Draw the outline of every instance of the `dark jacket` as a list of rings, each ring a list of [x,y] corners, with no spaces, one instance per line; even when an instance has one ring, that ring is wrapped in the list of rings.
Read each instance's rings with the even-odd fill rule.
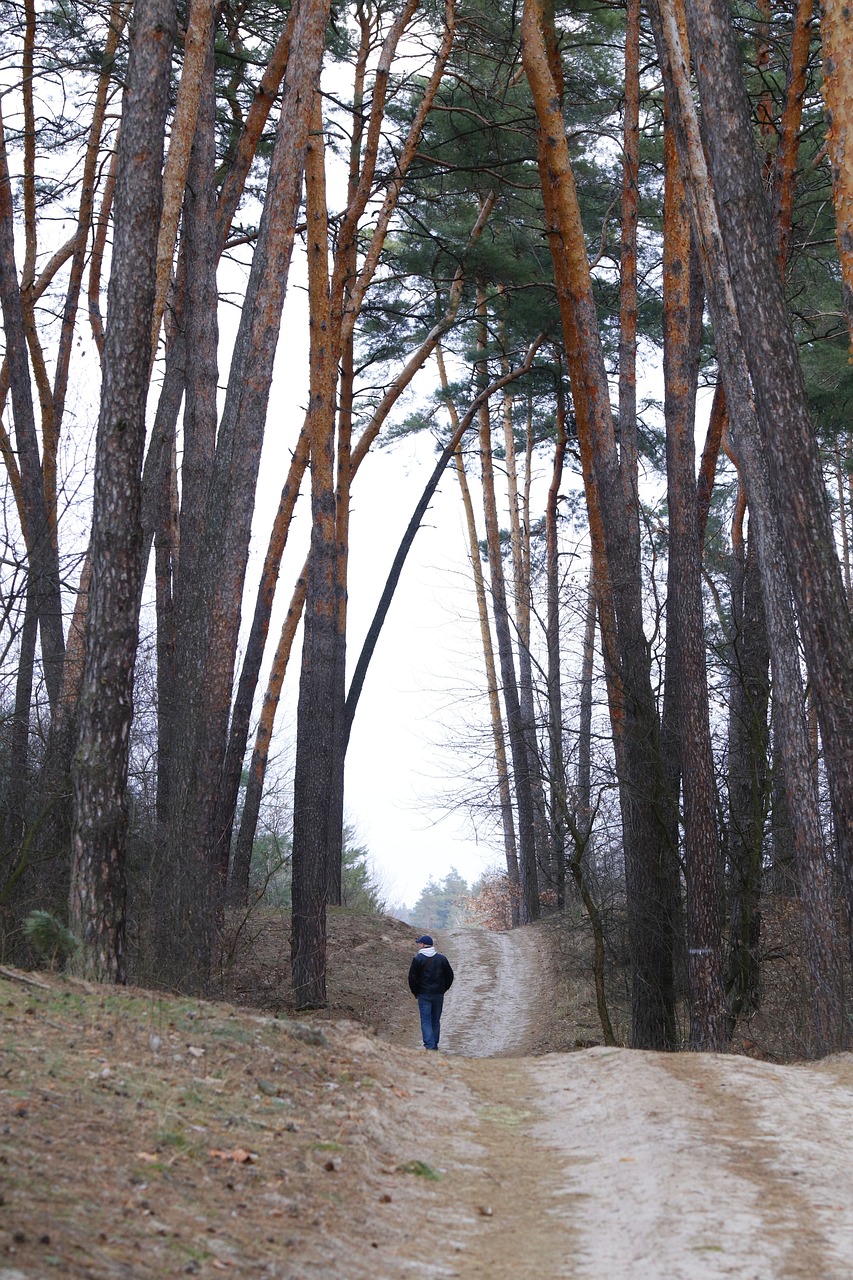
[[[421,952],[413,957],[408,976],[409,987],[413,995],[427,994],[432,995],[445,993],[453,983],[454,975],[451,965],[444,954],[436,952],[435,956],[424,956]]]

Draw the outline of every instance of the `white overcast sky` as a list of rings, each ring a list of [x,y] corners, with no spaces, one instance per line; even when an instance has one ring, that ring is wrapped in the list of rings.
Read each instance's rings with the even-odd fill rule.
[[[445,477],[415,541],[373,659],[356,716],[347,759],[345,814],[369,852],[376,877],[388,904],[412,906],[429,877],[442,878],[454,867],[471,883],[489,866],[501,863],[502,849],[477,841],[463,813],[449,814],[446,797],[456,792],[455,777],[465,766],[463,736],[467,721],[481,714],[484,693],[478,632],[458,487],[452,469]],[[435,462],[433,439],[424,437],[370,453],[357,474],[352,493],[348,668],[351,672],[404,529]],[[268,532],[307,398],[308,340],[302,257],[297,251],[292,268],[267,427],[252,548],[251,583],[256,582]],[[308,477],[285,555],[269,648],[274,650],[276,631],[307,548]],[[277,721],[275,750],[286,752],[294,736],[299,654],[295,648]],[[423,370],[415,386],[431,390],[437,375],[434,365]],[[250,615],[254,597],[251,589],[243,612]],[[469,704],[476,694],[480,706],[475,712]]]

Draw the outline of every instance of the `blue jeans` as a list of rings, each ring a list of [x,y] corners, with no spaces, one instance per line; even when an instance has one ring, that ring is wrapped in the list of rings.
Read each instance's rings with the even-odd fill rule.
[[[420,1017],[423,1041],[425,1049],[438,1050],[440,1032],[440,1020],[444,997],[443,993],[437,994],[419,994],[417,998]]]

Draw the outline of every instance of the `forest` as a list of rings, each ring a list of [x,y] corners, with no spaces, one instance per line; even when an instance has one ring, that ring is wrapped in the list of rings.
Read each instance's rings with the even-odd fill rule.
[[[488,889],[509,927],[576,911],[590,931],[602,1034],[612,1041],[604,983],[618,920],[628,982],[632,1047],[721,1051],[762,998],[765,918],[783,907],[809,983],[800,1049],[815,1058],[848,1044],[853,906],[853,371],[853,17],[835,0],[585,0],[566,8],[545,0],[352,0],[0,0],[0,289],[3,325],[0,413],[5,547],[0,574],[0,959],[31,964],[42,932],[81,977],[215,994],[226,930],[276,882],[292,913],[291,974],[298,1009],[326,1004],[326,908],[342,904],[364,857],[345,836],[344,768],[353,719],[370,713],[364,680],[411,545],[439,484],[455,485],[469,538],[471,599],[481,645],[477,721],[457,784],[506,870]],[[407,530],[387,530],[390,566],[375,566],[376,614],[365,638],[348,632],[350,515],[360,469],[380,450],[419,432],[435,456]],[[264,440],[281,431],[288,391],[275,380],[286,297],[304,293],[307,403],[289,405],[297,426],[279,449],[278,508],[267,519],[257,502]],[[289,666],[299,679],[292,774],[275,774],[276,715]],[[301,570],[282,572],[300,513],[310,526]],[[274,831],[263,819],[273,783],[286,815]],[[258,583],[247,572],[252,538],[265,549]]]

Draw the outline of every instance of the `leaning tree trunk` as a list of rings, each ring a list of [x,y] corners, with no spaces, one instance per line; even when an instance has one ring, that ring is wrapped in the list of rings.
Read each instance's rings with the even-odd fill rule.
[[[305,471],[308,463],[309,447],[307,428],[303,426],[296,444],[271,531],[231,716],[227,749],[218,798],[217,832],[224,849],[230,850],[241,777],[248,739],[255,693],[264,655],[281,562]],[[229,894],[235,902],[243,902],[248,889],[248,864],[242,856],[237,867],[237,849],[229,875]],[[246,819],[244,801],[244,812],[241,821],[241,832]],[[260,777],[262,784],[266,761],[266,755]],[[254,837],[254,822],[250,826]]]
[[[241,819],[234,852],[229,883],[229,896],[233,905],[245,907],[249,902],[252,855],[261,806],[274,722],[298,624],[301,619],[305,602],[307,565],[297,580],[291,601],[283,623],[264,696],[248,773]]]
[[[730,919],[726,979],[730,1025],[733,1031],[739,1017],[757,1011],[759,996],[761,916],[764,822],[767,794],[769,652],[754,534],[750,536],[748,548],[744,546],[741,524],[732,577],[732,618],[728,762]]]
[[[844,877],[849,915],[853,916],[853,718],[853,626],[840,572],[819,450],[810,417],[796,343],[776,261],[774,237],[751,134],[751,121],[730,13],[721,0],[687,1],[687,19],[703,113],[704,139],[716,196],[720,227],[750,375],[755,392],[763,448],[776,509],[785,512],[782,532],[810,680],[820,723],[840,863]]]
[[[228,858],[216,828],[218,791],[227,743],[228,718],[259,463],[296,224],[312,104],[323,54],[328,15],[328,0],[312,0],[298,7],[263,212],[231,364],[200,536],[193,604],[176,640],[182,664],[178,686],[176,762],[169,841],[181,861],[171,900],[165,903],[164,934],[169,940],[175,974],[183,983],[207,984]]]
[[[526,751],[534,819],[534,841],[536,853],[537,882],[544,887],[552,878],[552,858],[544,795],[542,763],[537,739],[534,702],[532,657],[530,647],[531,623],[530,592],[529,511],[525,508],[523,521],[519,495],[518,472],[512,414],[513,396],[507,391],[503,395],[502,412],[510,528],[515,626],[518,657],[518,687],[520,716]],[[504,374],[511,367],[505,355],[500,362]],[[532,423],[528,422],[528,441],[532,431]],[[528,492],[529,470],[524,489]]]
[[[668,609],[673,611],[678,654],[677,689],[679,759],[683,781],[684,857],[687,896],[686,933],[690,1003],[690,1049],[719,1052],[727,1042],[722,974],[722,923],[713,757],[710,734],[700,550],[695,484],[695,406],[701,333],[701,284],[693,270],[689,213],[671,132],[668,128],[665,144],[664,239],[664,371],[670,575]]]
[[[841,990],[833,938],[833,913],[820,904],[826,903],[828,869],[820,837],[816,788],[802,718],[797,636],[790,596],[789,572],[793,563],[789,556],[787,565],[767,472],[767,450],[762,438],[729,275],[706,165],[678,19],[678,6],[667,2],[650,9],[659,55],[670,99],[680,160],[690,193],[693,221],[702,249],[706,288],[716,336],[718,357],[730,412],[733,445],[743,468],[761,568],[765,610],[776,689],[782,696],[774,705],[774,720],[785,765],[792,821],[796,824],[797,858],[803,880],[803,904],[810,918],[806,930],[810,971],[819,997],[815,1004],[815,1035],[818,1042],[828,1033],[832,1039],[843,1033]],[[826,665],[837,673],[835,654]],[[813,640],[815,635],[815,617],[811,618]]]
[[[79,972],[95,980],[125,981],[125,844],[128,814],[126,796],[129,733],[132,713],[133,669],[138,636],[139,560],[141,479],[158,227],[161,197],[161,172],[174,26],[174,5],[168,0],[140,0],[134,15],[127,86],[123,105],[108,315],[96,453],[92,545],[92,583],[90,588],[85,666],[79,701],[78,742],[73,771],[75,801],[70,921],[82,944],[76,963]]]
[[[512,765],[518,820],[520,886],[521,890],[520,915],[521,923],[527,923],[539,917],[538,879],[536,861],[535,820],[527,738],[524,731],[512,645],[507,597],[500,543],[491,438],[491,426],[488,402],[484,401],[479,410],[481,468],[487,548],[494,619]],[[486,344],[483,297],[478,287],[478,313],[480,317],[478,348],[483,349]],[[479,381],[482,389],[488,380],[484,362],[480,361]]]
[[[38,616],[45,681],[52,713],[57,711],[60,693],[64,648],[58,555],[45,493],[44,476],[37,437],[25,319],[15,260],[12,188],[9,174],[3,125],[0,117],[0,296],[15,425],[15,436],[22,502],[21,518],[33,590],[34,605]]]
[[[822,0],[820,25],[823,57],[823,73],[822,88],[826,107],[827,127],[826,141],[831,164],[833,193],[836,218],[836,236],[841,264],[843,301],[850,335],[850,346],[853,353],[853,112],[850,107],[853,99],[853,12],[846,0]]]

